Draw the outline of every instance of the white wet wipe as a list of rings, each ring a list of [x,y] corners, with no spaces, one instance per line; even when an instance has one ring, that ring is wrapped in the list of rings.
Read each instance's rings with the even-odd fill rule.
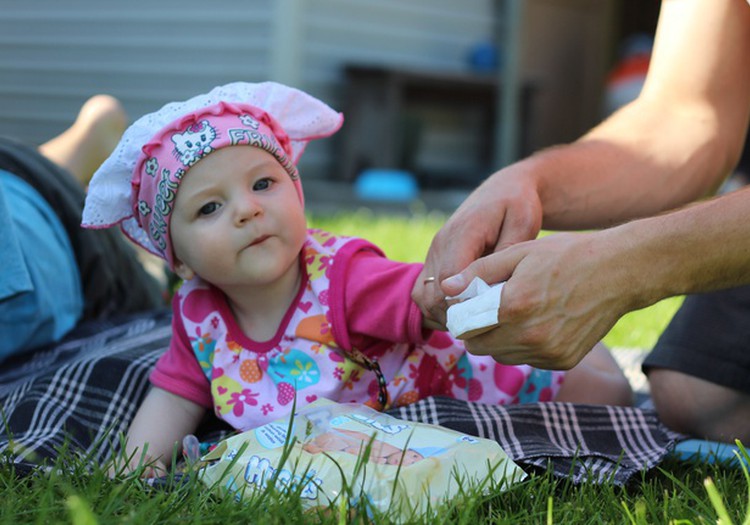
[[[448,302],[459,301],[449,307],[447,311],[447,328],[453,337],[464,339],[478,335],[499,325],[498,312],[502,290],[505,282],[489,285],[480,278],[476,276],[464,291],[457,296],[447,297]]]

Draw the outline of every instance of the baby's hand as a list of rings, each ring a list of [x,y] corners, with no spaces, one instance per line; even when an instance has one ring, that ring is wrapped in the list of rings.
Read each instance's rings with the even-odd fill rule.
[[[140,477],[144,479],[159,477],[163,476],[167,474],[167,466],[159,459],[154,459],[148,455],[141,455],[137,457],[123,458],[124,462],[120,460],[121,458],[116,459],[110,467],[108,471],[109,478],[113,478],[118,475],[128,475],[141,469]]]
[[[142,478],[152,478],[164,476],[167,474],[167,468],[165,464],[160,460],[150,460],[150,459],[146,462],[144,462],[145,467],[141,475]]]

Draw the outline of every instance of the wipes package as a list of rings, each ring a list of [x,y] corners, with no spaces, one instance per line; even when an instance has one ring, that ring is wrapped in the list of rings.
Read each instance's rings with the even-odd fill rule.
[[[447,298],[448,302],[459,301],[448,307],[446,326],[453,337],[464,339],[478,335],[495,327],[499,324],[498,311],[500,304],[500,299],[504,282],[496,284],[490,286],[479,277],[475,277],[464,291],[459,295]]]
[[[209,463],[199,471],[202,481],[220,493],[241,499],[252,497],[272,485],[275,489],[298,494],[305,508],[362,504],[382,512],[390,512],[389,518],[399,522],[424,513],[429,508],[454,496],[461,490],[502,491],[526,476],[507,456],[496,442],[467,435],[434,425],[403,421],[358,404],[341,404],[319,399],[296,413],[291,421],[285,418],[226,439],[202,459]]]

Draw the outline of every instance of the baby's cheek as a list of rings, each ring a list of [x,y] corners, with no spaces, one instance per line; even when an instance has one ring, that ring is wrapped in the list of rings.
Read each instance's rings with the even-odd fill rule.
[[[404,455],[403,461],[401,462],[402,466],[408,466],[414,464],[424,458],[421,455],[415,452],[411,451],[407,451]]]

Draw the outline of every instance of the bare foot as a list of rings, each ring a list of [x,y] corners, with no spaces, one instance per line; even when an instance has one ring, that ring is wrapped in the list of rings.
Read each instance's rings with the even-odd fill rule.
[[[566,374],[565,380],[555,400],[578,403],[629,406],[633,404],[634,396],[632,389],[626,377],[614,358],[604,344],[599,342],[580,363]]]
[[[115,148],[127,125],[128,119],[123,107],[117,99],[108,95],[94,95],[83,104],[73,125],[56,137],[38,147],[41,153],[54,162],[67,169],[86,187],[94,172]]]

